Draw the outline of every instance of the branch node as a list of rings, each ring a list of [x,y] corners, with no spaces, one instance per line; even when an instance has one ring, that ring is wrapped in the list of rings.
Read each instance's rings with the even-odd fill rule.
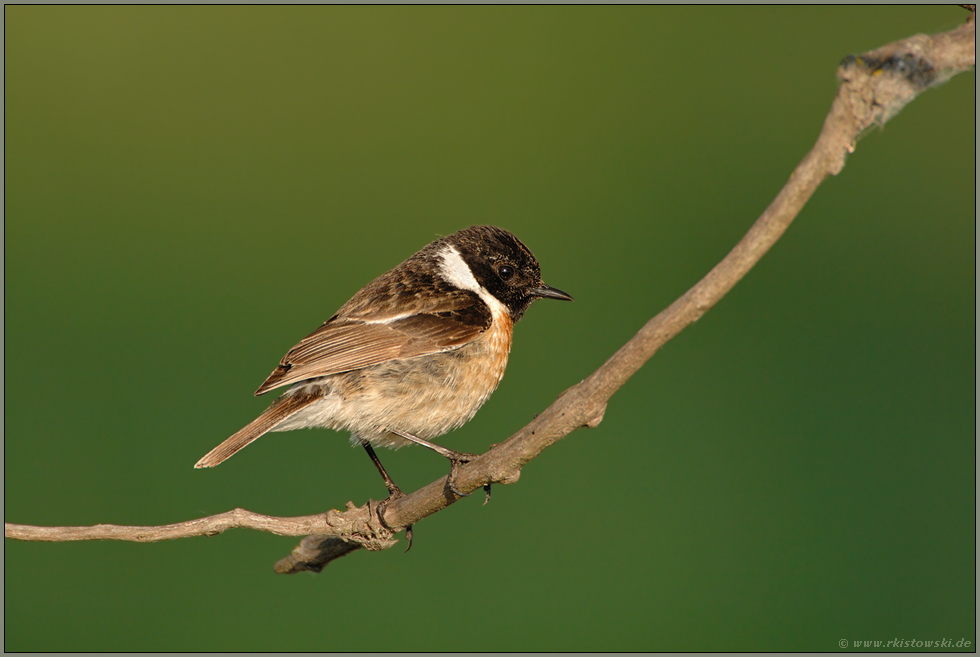
[[[604,418],[604,414],[607,406],[604,402],[596,415],[591,419],[586,422],[583,426],[592,429],[597,428]]]
[[[498,479],[494,479],[493,483],[498,483],[503,485],[507,485],[516,483],[519,481],[521,474],[521,468],[516,468],[511,472]]]
[[[975,65],[975,31],[973,25],[969,23],[949,33],[933,36],[919,34],[860,55],[849,55],[842,60],[836,73],[841,82],[841,97],[846,103],[862,132],[874,126],[881,127],[924,90],[942,84],[958,73]]]
[[[398,541],[394,539],[394,532],[383,525],[378,516],[378,502],[369,499],[368,505],[357,507],[350,501],[346,504],[347,509],[342,513],[332,509],[325,514],[327,524],[336,532],[334,537],[348,543],[352,543],[371,551],[383,550],[393,546]]]

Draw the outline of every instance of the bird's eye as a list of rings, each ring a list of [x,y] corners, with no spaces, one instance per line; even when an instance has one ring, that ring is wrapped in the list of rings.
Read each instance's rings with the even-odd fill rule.
[[[511,266],[503,265],[499,267],[498,266],[497,271],[498,275],[502,280],[506,282],[513,278],[514,274],[514,270]]]

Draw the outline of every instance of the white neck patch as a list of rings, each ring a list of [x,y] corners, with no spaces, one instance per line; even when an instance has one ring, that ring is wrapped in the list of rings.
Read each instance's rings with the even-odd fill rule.
[[[438,251],[437,255],[440,259],[439,272],[445,280],[459,288],[476,293],[491,309],[495,314],[503,312],[510,316],[505,306],[484,288],[475,278],[469,266],[454,246],[447,244]]]
[[[487,290],[480,285],[473,275],[471,269],[454,246],[446,244],[437,254],[441,260],[439,270],[441,275],[449,282],[459,288],[474,292],[480,295],[487,294]]]

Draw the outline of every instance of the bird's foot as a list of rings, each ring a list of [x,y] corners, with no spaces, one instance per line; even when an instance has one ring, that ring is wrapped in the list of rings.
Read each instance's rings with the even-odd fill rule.
[[[377,512],[380,522],[384,527],[393,532],[398,531],[387,523],[384,517],[384,513],[389,503],[400,498],[406,496],[393,481],[384,468],[372,447],[367,441],[362,444],[374,464],[381,475],[388,491],[388,497],[378,505]],[[411,549],[413,536],[413,527],[410,525],[405,528],[408,545],[406,552]]]
[[[394,527],[390,526],[385,519],[384,514],[389,503],[406,496],[398,487],[392,484],[389,488],[389,494],[387,498],[379,503],[377,507],[377,511],[378,519],[385,528],[393,532],[398,530]],[[413,537],[413,525],[408,525],[405,529],[405,535],[408,545],[405,552],[411,549]]]
[[[469,453],[455,452],[447,449],[448,454],[444,455],[451,461],[451,470],[446,485],[453,494],[458,497],[466,497],[472,493],[463,493],[457,488],[456,483],[459,469],[463,463],[467,463],[477,458],[479,455]]]

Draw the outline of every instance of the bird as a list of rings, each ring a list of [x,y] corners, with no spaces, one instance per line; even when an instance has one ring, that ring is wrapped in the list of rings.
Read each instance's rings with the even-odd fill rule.
[[[363,445],[389,491],[384,504],[403,494],[382,465],[372,446],[396,449],[415,442],[448,458],[452,466],[446,485],[455,495],[462,496],[454,484],[458,467],[477,455],[451,450],[430,441],[467,423],[494,392],[504,375],[512,342],[513,328],[534,300],[541,298],[572,301],[571,295],[543,283],[537,258],[512,232],[493,226],[472,226],[436,240],[361,289],[328,320],[292,348],[255,392],[255,396],[289,386],[261,415],[202,457],[194,468],[215,467],[266,433],[318,427],[351,432],[351,443]]]

